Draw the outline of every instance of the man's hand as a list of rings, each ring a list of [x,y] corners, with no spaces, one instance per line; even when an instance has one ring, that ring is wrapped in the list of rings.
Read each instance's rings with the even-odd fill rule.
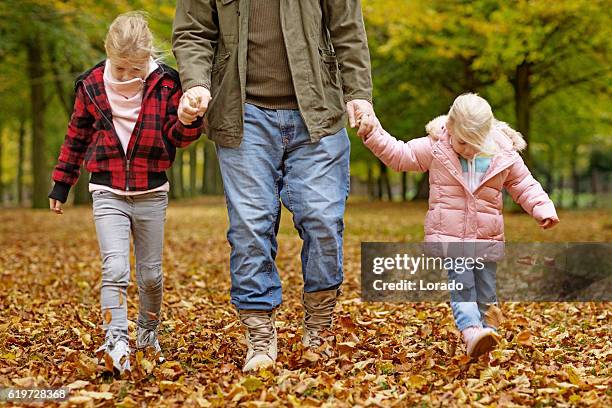
[[[545,230],[548,229],[552,228],[559,223],[559,219],[555,218],[546,218],[540,223],[540,227]]]
[[[59,201],[55,199],[50,198],[49,201],[50,206],[50,210],[56,213],[57,214],[63,214],[62,203]]]
[[[179,120],[185,125],[189,125],[199,117],[202,117],[206,113],[211,97],[209,90],[202,86],[198,86],[191,88],[184,93],[179,104],[178,115]]]
[[[359,127],[357,134],[362,138],[370,133],[377,126],[378,122],[371,103],[366,100],[360,99],[354,99],[356,100],[349,101],[346,106],[349,119],[349,124],[351,128]]]

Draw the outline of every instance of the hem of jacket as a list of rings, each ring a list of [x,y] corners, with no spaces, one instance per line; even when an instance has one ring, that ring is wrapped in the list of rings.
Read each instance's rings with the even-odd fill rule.
[[[147,175],[148,185],[142,188],[130,187],[130,191],[145,191],[159,187],[168,181],[168,180],[165,170],[160,172],[146,172]],[[116,189],[123,190],[127,189],[125,185],[114,185],[111,181],[112,179],[110,171],[103,171],[99,172],[92,172],[90,178],[89,182],[95,184],[102,185]],[[138,174],[132,172],[131,175]]]

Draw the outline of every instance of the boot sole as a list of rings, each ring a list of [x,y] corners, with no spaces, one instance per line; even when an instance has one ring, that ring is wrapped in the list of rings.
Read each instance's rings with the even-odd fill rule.
[[[471,358],[476,359],[482,355],[487,353],[493,350],[498,344],[498,340],[492,332],[481,338],[476,344],[470,355]]]

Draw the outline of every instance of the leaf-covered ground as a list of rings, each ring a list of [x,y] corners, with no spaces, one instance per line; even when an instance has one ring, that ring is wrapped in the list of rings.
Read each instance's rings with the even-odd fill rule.
[[[93,356],[103,337],[99,298],[100,262],[90,208],[68,208],[62,217],[44,211],[4,210],[0,213],[0,387],[26,387],[30,386],[71,387],[70,400],[63,405],[140,407],[149,406],[368,406],[612,406],[612,309],[609,303],[515,303],[501,305],[506,318],[499,333],[504,337],[497,351],[470,364],[447,304],[363,304],[359,297],[360,241],[417,241],[422,238],[423,204],[391,204],[350,202],[346,217],[345,292],[340,303],[336,331],[337,355],[329,359],[301,348],[301,271],[299,261],[300,240],[293,229],[290,215],[285,210],[279,237],[278,265],[283,279],[284,303],[278,312],[279,352],[277,367],[246,376],[241,371],[245,350],[239,323],[229,302],[228,245],[225,238],[226,214],[222,199],[210,199],[171,204],[168,215],[164,261],[165,287],[161,341],[168,362],[158,366],[150,355],[132,357],[132,378],[111,378]],[[543,232],[525,214],[506,215],[507,239],[517,241],[612,241],[612,216],[609,211],[561,212],[562,222],[556,230]],[[134,320],[137,309],[136,285],[129,287],[129,318]]]

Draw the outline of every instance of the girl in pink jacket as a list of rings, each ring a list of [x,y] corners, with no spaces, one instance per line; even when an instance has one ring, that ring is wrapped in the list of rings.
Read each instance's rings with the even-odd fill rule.
[[[429,171],[429,208],[425,221],[425,242],[473,242],[487,245],[502,244],[504,240],[502,188],[506,189],[515,201],[545,229],[551,228],[559,222],[554,205],[539,183],[534,179],[518,152],[527,145],[521,135],[506,124],[495,119],[488,101],[477,95],[469,93],[456,98],[448,114],[432,120],[426,127],[428,136],[404,142],[396,139],[379,126],[363,137],[365,145],[388,166],[397,171]],[[464,290],[451,292],[451,306],[458,329],[462,332],[468,355],[474,358],[491,350],[497,343],[498,336],[493,327],[486,325],[485,316],[488,306],[497,302],[495,291],[496,262],[484,262],[484,268],[458,273],[449,269],[449,280],[462,281]]]

